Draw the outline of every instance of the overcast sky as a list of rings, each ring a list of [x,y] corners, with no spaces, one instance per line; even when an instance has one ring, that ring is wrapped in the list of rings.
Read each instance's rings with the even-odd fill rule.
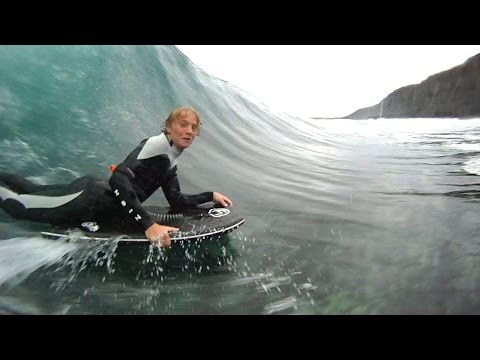
[[[340,117],[348,115],[360,108],[375,105],[392,92],[403,86],[419,83],[429,76],[461,64],[470,57],[480,53],[480,45],[177,45],[178,49],[184,53],[191,61],[208,73],[226,81],[248,92],[276,111],[288,113],[292,115],[310,117]]]

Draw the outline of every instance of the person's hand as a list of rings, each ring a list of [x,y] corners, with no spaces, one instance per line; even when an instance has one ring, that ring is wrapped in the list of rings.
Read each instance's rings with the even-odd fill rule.
[[[220,205],[227,207],[232,205],[232,201],[227,197],[217,192],[213,192],[213,202]]]
[[[154,223],[145,231],[145,235],[152,245],[158,244],[162,247],[171,247],[171,241],[168,231],[177,231],[180,229],[173,227],[167,226]]]

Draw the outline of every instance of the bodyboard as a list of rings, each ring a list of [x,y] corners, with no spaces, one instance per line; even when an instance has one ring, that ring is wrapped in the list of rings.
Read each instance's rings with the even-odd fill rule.
[[[235,213],[231,208],[215,207],[200,207],[186,211],[180,212],[170,212],[168,208],[153,206],[146,206],[145,208],[156,222],[166,225],[177,227],[180,231],[170,232],[171,242],[205,239],[220,236],[231,232],[236,229],[244,223],[245,219]],[[95,222],[84,222],[76,226],[56,226],[41,232],[42,237],[53,239],[65,239],[71,237],[81,240],[85,240],[106,241],[114,238],[121,242],[134,243],[150,242],[145,236],[144,232],[140,230],[132,231],[127,228],[120,226],[113,227],[110,225],[98,224]]]

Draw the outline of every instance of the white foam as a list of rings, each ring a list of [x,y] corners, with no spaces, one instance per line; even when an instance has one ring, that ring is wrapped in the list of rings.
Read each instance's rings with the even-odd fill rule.
[[[72,243],[48,240],[41,237],[37,237],[25,238],[19,237],[0,241],[0,286],[5,284],[14,285],[19,283],[32,273],[44,265],[48,265],[56,262],[68,253],[76,249],[76,245]]]
[[[465,162],[465,163],[463,166],[463,170],[471,174],[473,174],[480,175],[480,157],[475,157],[471,159]]]

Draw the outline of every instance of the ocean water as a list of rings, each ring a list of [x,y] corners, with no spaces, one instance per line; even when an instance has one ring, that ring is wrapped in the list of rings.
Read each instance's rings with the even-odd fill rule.
[[[170,249],[120,245],[115,238],[105,244],[84,243],[73,236],[67,241],[46,240],[38,234],[49,225],[16,220],[0,209],[0,314],[259,314],[263,315],[410,314],[480,314],[480,244],[478,215],[480,203],[480,119],[385,119],[360,121],[304,119],[275,113],[253,96],[200,70],[173,46],[0,46],[0,171],[13,172],[43,184],[66,183],[87,174],[108,178],[108,165],[120,162],[143,138],[159,133],[162,122],[174,107],[186,104],[198,109],[202,117],[203,129],[193,145],[179,158],[179,177],[183,192],[219,191],[233,199],[235,210],[246,218],[244,226],[218,240],[174,246]],[[166,205],[161,190],[146,203]]]

